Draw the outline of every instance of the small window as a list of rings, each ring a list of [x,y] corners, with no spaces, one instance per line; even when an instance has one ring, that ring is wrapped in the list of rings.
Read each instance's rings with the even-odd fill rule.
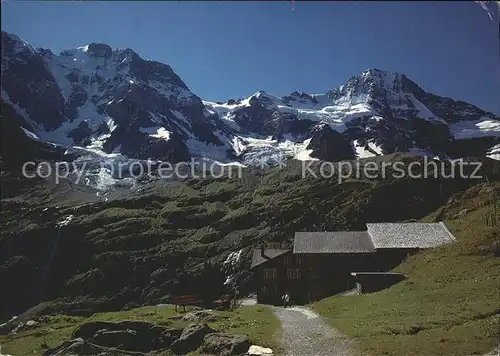
[[[300,269],[287,269],[287,278],[290,280],[300,280]]]
[[[266,293],[267,291],[267,287],[264,285],[262,285],[261,290],[262,293]]]
[[[296,260],[296,264],[298,265],[302,265],[302,256],[295,256]]]
[[[286,255],[285,257],[284,255],[284,261],[285,265],[287,265],[291,264],[291,257],[290,255]]]
[[[277,270],[275,269],[264,269],[264,278],[269,280],[273,280],[277,279]]]

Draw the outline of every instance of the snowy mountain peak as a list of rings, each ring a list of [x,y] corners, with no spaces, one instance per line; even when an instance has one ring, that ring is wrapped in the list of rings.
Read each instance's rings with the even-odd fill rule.
[[[397,76],[403,76],[404,74],[393,71],[380,69],[376,68],[369,68],[365,70],[360,74],[360,75],[364,77],[369,77],[376,78],[374,77],[382,78],[386,77],[393,78]]]
[[[365,71],[361,75],[361,76],[365,82],[379,87],[379,88],[392,89],[400,89],[394,87],[399,83],[406,77],[402,74],[396,72],[383,70],[373,68]]]
[[[337,160],[365,157],[402,151],[435,156],[459,157],[470,154],[492,154],[492,148],[500,144],[500,122],[498,117],[470,104],[428,93],[401,73],[371,68],[349,79],[346,84],[325,94],[312,94],[296,91],[281,98],[260,90],[247,98],[222,102],[206,102],[195,95],[169,65],[142,58],[130,48],[114,49],[104,43],[93,43],[54,55],[50,50],[35,49],[19,37],[2,32],[2,99],[10,109],[9,116],[22,137],[36,137],[42,141],[54,142],[101,160],[153,159],[177,162],[200,156],[221,162],[251,165],[274,164],[286,158]]]
[[[25,51],[27,51],[33,54],[37,54],[37,50],[27,42],[17,35],[4,32],[2,32],[2,44],[7,45],[8,45],[13,49],[14,53],[19,53]]]
[[[109,58],[113,57],[113,49],[109,45],[102,43],[92,43],[90,44],[76,47],[72,49],[64,50],[58,55],[60,56],[67,57],[72,55],[76,55],[85,53],[86,55],[94,57]]]
[[[268,106],[277,105],[275,104],[281,101],[281,99],[280,98],[272,95],[262,90],[260,90],[248,98],[248,103],[251,105],[255,105],[255,104],[259,105]]]
[[[32,46],[17,35],[2,32],[2,37],[1,41],[2,45],[2,64],[1,68],[3,72],[8,69],[12,62],[11,59],[12,57],[17,56],[32,57],[38,55],[38,51]]]
[[[331,95],[335,100],[342,96],[351,98],[355,97],[364,96],[374,97],[384,95],[387,91],[403,93],[409,90],[407,89],[414,87],[419,88],[416,84],[412,82],[403,74],[396,72],[372,68],[364,71],[358,75],[350,78],[346,85],[332,91]]]
[[[91,43],[91,44],[85,47],[86,51],[89,55],[97,57],[106,58],[111,58],[113,51],[112,49],[109,45],[101,43]]]
[[[261,90],[259,90],[254,94],[251,96],[254,97],[258,99],[266,98],[270,99],[275,97],[271,95],[266,92],[267,91]]]

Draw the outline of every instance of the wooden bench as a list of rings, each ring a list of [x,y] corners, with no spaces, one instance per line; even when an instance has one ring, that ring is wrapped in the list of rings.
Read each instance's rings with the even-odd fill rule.
[[[182,306],[184,311],[186,306],[192,306],[199,305],[203,302],[202,301],[198,299],[196,295],[183,295],[179,296],[173,296],[172,298],[172,302],[175,306],[175,310],[177,311],[178,306]]]

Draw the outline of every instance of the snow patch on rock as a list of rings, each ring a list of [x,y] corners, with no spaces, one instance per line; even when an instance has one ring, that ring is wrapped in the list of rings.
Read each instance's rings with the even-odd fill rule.
[[[490,149],[487,154],[487,157],[492,158],[490,159],[499,160],[500,162],[500,144],[499,144],[497,145],[496,145],[491,148]]]
[[[465,139],[488,136],[495,136],[500,137],[500,120],[492,119],[488,117],[483,117],[478,120],[470,121],[459,121],[450,125],[450,130],[455,138],[456,139]]]
[[[60,227],[65,226],[66,226],[72,221],[74,216],[72,215],[68,215],[63,219],[56,223],[56,226]]]
[[[151,137],[161,139],[168,141],[170,138],[171,132],[167,130],[163,127],[151,127],[145,128],[141,127],[140,129],[139,127],[139,131],[146,134]]]

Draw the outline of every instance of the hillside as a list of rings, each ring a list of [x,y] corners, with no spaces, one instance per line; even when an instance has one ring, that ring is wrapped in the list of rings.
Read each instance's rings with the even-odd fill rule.
[[[42,301],[57,300],[46,305],[46,312],[84,313],[120,309],[127,306],[148,305],[168,301],[169,295],[180,292],[201,294],[209,299],[224,290],[227,277],[222,265],[229,253],[243,249],[232,277],[243,293],[253,289],[248,269],[251,249],[264,241],[291,241],[295,231],[312,230],[363,230],[367,221],[399,221],[422,218],[445,204],[452,195],[481,182],[476,179],[414,179],[408,178],[368,179],[352,179],[338,184],[336,177],[327,178],[300,177],[300,163],[291,161],[286,169],[246,170],[243,178],[193,179],[176,182],[159,181],[145,184],[134,190],[123,190],[110,193],[104,202],[91,188],[9,177],[2,177],[2,289],[11,291],[2,304],[2,318],[8,318]],[[492,180],[499,180],[498,161],[485,161],[482,174]],[[409,164],[421,158],[399,154],[384,157],[382,161],[401,161]],[[366,163],[379,157],[362,161]]]
[[[356,182],[322,186],[309,183],[290,195],[301,195],[301,209],[310,219],[313,215],[312,205],[302,203],[304,196],[333,202],[323,213],[316,212],[316,220],[322,229],[355,228],[365,222],[381,219],[391,221],[420,216],[423,221],[445,221],[459,242],[420,253],[412,257],[395,270],[407,274],[407,280],[379,293],[347,297],[335,296],[313,304],[314,308],[335,327],[356,340],[356,345],[365,355],[460,355],[483,354],[494,349],[498,340],[500,306],[498,296],[500,268],[500,228],[487,226],[485,217],[492,212],[492,197],[500,195],[500,184],[497,175],[494,183],[461,182],[433,185],[432,181],[376,182]],[[159,198],[172,197],[176,201],[164,204],[162,211],[177,218],[168,222],[182,224],[195,222],[207,213],[197,213],[180,218],[176,211],[195,208],[190,204],[219,192],[219,205],[225,206],[220,197],[230,192],[241,201],[244,187],[230,189],[222,182],[212,182],[205,191],[192,182],[170,192],[183,191],[174,198],[165,187],[152,189],[156,193],[132,200],[124,197],[107,203],[116,206],[89,203],[74,208],[58,206],[55,213],[65,217],[71,208],[75,221],[67,225],[68,233],[62,234],[49,276],[51,283],[44,298],[59,297],[63,299],[40,304],[21,316],[19,320],[37,319],[39,315],[63,314],[48,318],[32,330],[0,337],[5,350],[15,355],[20,351],[38,354],[43,348],[52,347],[68,339],[71,332],[83,323],[99,320],[114,321],[129,319],[170,325],[173,311],[167,307],[137,307],[169,301],[164,297],[177,288],[192,291],[188,286],[196,279],[197,262],[209,257],[219,266],[228,250],[252,245],[268,238],[258,234],[258,228],[249,227],[225,233],[212,227],[202,227],[194,231],[179,230],[179,237],[166,230],[163,242],[151,232],[133,235],[132,224],[142,224],[142,219],[152,221]],[[39,214],[41,206],[54,206],[55,202],[42,201],[46,194],[37,198],[43,205],[33,209],[30,216],[26,212],[9,215],[31,221],[18,236],[26,254],[11,258],[2,267],[4,285],[10,292],[3,305],[15,309],[36,301],[21,298],[30,295],[34,280],[40,277],[30,263],[43,259],[38,250],[47,252],[50,235],[44,235],[52,224],[41,224]],[[210,324],[217,330],[248,333],[251,341],[279,350],[280,346],[273,337],[278,331],[277,320],[263,306],[224,314]],[[272,186],[281,187],[289,173],[277,179],[277,172],[267,172],[252,201],[247,203],[251,212],[262,199],[274,199],[275,208],[261,211],[272,221],[271,214],[277,214],[289,204],[289,198],[277,189],[269,192]],[[3,207],[24,205],[22,199],[35,197],[29,189],[14,199],[6,199]],[[229,224],[245,224],[240,220],[232,221],[242,214],[235,205],[221,220]],[[11,254],[15,246],[11,231],[3,239],[4,250]],[[281,234],[270,225],[265,230],[272,238],[286,240],[290,237],[286,232]],[[293,229],[301,220],[283,219],[279,228]],[[88,247],[108,249],[85,260]],[[213,270],[213,275],[204,274],[213,289],[216,277],[224,278]],[[139,237],[154,247],[132,250],[126,247],[138,248]],[[83,202],[81,192],[73,196],[63,195],[65,199]],[[116,207],[125,202],[136,205],[127,209]],[[24,243],[34,244],[36,238],[38,243],[29,250]],[[85,223],[95,229],[85,233]],[[262,189],[267,186],[269,195],[262,195]],[[237,277],[241,283],[247,275],[243,274]],[[206,238],[222,245],[220,249]],[[151,273],[151,280],[143,277],[146,273]],[[208,284],[200,284],[198,292]],[[382,201],[387,208],[381,212]],[[98,312],[123,309],[118,312]]]
[[[492,199],[496,193],[497,205],[500,194],[500,184],[482,184],[473,187],[464,192],[453,195],[443,207],[426,217],[423,221],[434,221],[443,219],[457,238],[457,243],[422,252],[410,258],[395,270],[407,275],[408,279],[384,291],[358,296],[336,296],[317,302],[313,306],[336,327],[348,335],[357,338],[360,349],[370,355],[475,355],[489,352],[498,346],[500,326],[499,322],[500,310],[499,288],[500,284],[500,225],[493,227],[486,225],[486,216],[492,212]]]

